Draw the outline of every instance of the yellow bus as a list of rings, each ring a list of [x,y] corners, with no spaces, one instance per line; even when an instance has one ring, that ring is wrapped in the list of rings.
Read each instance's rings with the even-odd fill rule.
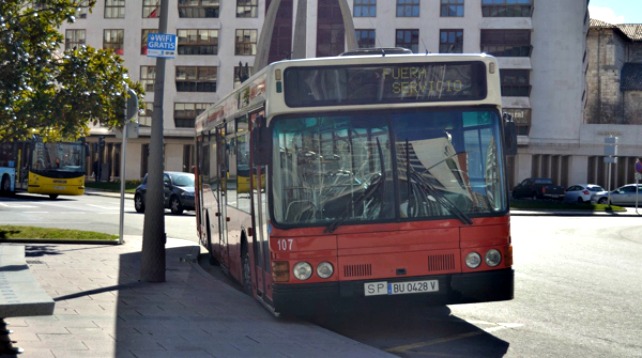
[[[83,141],[71,142],[44,142],[34,138],[35,140],[6,142],[0,143],[0,191],[3,195],[12,194],[18,191],[24,191],[31,193],[47,195],[54,200],[60,195],[83,195],[85,191],[86,157],[86,145]]]

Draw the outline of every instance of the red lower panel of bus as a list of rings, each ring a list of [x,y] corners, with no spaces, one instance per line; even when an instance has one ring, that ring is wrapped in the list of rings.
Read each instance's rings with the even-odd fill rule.
[[[369,232],[363,232],[364,227],[348,227],[333,234],[328,234],[292,236],[290,231],[274,230],[270,242],[273,263],[287,262],[291,270],[297,262],[305,261],[313,267],[312,277],[302,282],[291,276],[287,281],[273,282],[268,292],[277,311],[287,311],[304,308],[310,301],[335,302],[350,300],[363,300],[371,302],[416,300],[447,304],[454,303],[492,301],[513,299],[512,249],[509,236],[508,218],[477,219],[472,226],[463,226],[456,221],[426,223],[422,225],[382,225]],[[319,277],[315,269],[323,262],[330,262],[334,268],[334,274],[326,279]],[[489,265],[485,258],[490,249],[502,257],[499,264]],[[479,254],[477,267],[472,268],[464,262],[475,253]]]

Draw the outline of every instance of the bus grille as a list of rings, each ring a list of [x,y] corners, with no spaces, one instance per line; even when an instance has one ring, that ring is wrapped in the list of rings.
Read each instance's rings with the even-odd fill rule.
[[[451,270],[455,269],[455,259],[453,254],[445,254],[443,255],[434,255],[428,256],[428,271],[430,272]]]
[[[358,264],[356,265],[348,265],[344,266],[344,276],[346,277],[369,276],[373,275],[372,274],[372,268],[371,264]]]

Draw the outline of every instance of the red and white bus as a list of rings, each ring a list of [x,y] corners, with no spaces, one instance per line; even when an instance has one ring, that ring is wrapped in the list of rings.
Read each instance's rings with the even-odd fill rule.
[[[246,291],[276,313],[306,312],[344,302],[416,301],[445,304],[507,300],[513,299],[514,279],[505,155],[515,149],[514,125],[502,116],[499,71],[496,59],[485,54],[444,55],[381,54],[293,60],[270,64],[196,119],[197,168],[196,211],[199,239],[211,256]]]

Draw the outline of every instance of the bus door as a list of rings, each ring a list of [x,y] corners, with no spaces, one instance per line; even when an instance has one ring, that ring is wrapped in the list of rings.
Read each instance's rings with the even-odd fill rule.
[[[259,164],[255,159],[250,160],[250,168],[252,188],[252,206],[253,232],[253,238],[252,238],[255,262],[254,261],[255,276],[257,279],[257,294],[264,297],[270,280],[268,279],[271,275],[271,271],[269,255],[268,216],[266,177],[267,166]],[[250,121],[252,125],[252,131],[257,132],[259,127],[265,125],[263,115],[263,111],[250,114]],[[253,158],[256,154],[260,150],[256,147],[256,143],[251,143],[252,146],[251,151]]]
[[[15,185],[16,190],[28,190],[29,173],[32,168],[32,154],[31,150],[32,146],[30,142],[26,141],[17,142],[16,150],[17,158],[16,176]]]
[[[226,131],[225,122],[216,128],[216,159],[217,166],[215,175],[218,176],[218,183],[216,191],[218,210],[215,214],[218,219],[218,238],[220,250],[220,263],[225,267],[229,267],[229,250],[227,242],[227,222],[228,184],[229,167],[228,158],[228,144],[226,141],[225,129]]]

